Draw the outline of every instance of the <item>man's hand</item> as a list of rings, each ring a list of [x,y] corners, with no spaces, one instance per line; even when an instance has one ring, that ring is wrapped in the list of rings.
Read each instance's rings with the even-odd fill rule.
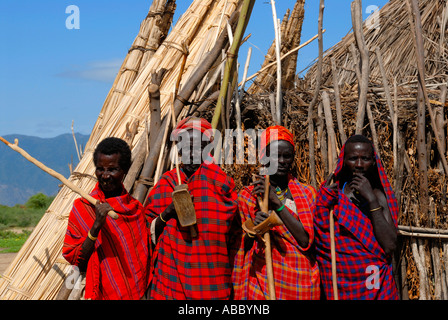
[[[172,218],[177,218],[177,213],[174,204],[174,202],[171,203],[171,204],[167,206],[165,210],[161,215],[163,214],[163,220],[167,221],[171,219]]]
[[[324,183],[324,187],[330,189],[332,191],[336,191],[338,187],[338,184],[336,182],[332,183],[333,180],[334,182],[334,172],[332,172],[328,177],[325,184]]]
[[[353,179],[349,184],[354,194],[359,200],[359,196],[366,200],[369,204],[374,203],[372,202],[377,202],[377,199],[373,190],[370,181],[363,175],[354,173]]]
[[[174,202],[171,202],[162,213],[163,217],[162,215],[163,220],[167,221],[172,218],[178,219],[176,218],[178,218],[176,210],[174,204]],[[192,203],[194,203],[194,196],[190,194]]]
[[[265,177],[257,175],[258,180],[256,180],[250,184],[254,186],[254,187],[251,193],[256,196],[262,199],[264,198],[265,188]],[[275,210],[281,207],[282,205],[281,201],[279,200],[274,188],[271,184],[269,187],[268,203],[269,201],[269,209],[274,210]]]
[[[109,203],[105,202],[106,203],[99,203],[95,205],[95,210],[96,216],[95,221],[91,229],[91,235],[95,237],[97,237],[99,232],[103,226],[107,218],[108,214],[109,211],[113,211],[113,209]]]
[[[255,217],[254,221],[254,225],[257,225],[261,223],[269,217],[269,214],[266,213],[261,211],[257,211]]]

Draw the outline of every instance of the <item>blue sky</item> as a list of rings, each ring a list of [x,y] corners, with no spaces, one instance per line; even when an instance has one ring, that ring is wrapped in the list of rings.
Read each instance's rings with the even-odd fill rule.
[[[153,0],[39,0],[1,0],[0,5],[0,102],[0,135],[19,134],[48,137],[71,132],[72,120],[76,132],[89,135],[122,62],[139,30],[140,24],[147,14]],[[249,40],[240,50],[240,63],[243,67],[249,46],[253,47],[249,75],[259,70],[266,53],[274,38],[274,33],[270,2],[266,0],[257,0],[246,33],[252,34]],[[324,15],[324,50],[339,42],[350,30],[351,26],[350,4],[353,0],[326,0]],[[305,0],[305,18],[301,38],[302,43],[317,34],[319,0]],[[297,72],[304,70],[318,56],[317,40],[300,51]],[[79,10],[79,29],[68,29],[65,24],[71,13],[65,13],[69,5],[75,5]],[[293,8],[296,0],[276,0],[277,15],[281,19],[288,8]],[[367,18],[373,6],[382,7],[388,0],[363,0],[363,17]],[[192,0],[178,0],[175,20],[191,5]]]

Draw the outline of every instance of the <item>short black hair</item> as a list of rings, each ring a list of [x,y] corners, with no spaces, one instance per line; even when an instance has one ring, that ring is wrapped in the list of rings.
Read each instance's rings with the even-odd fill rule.
[[[123,140],[119,138],[113,137],[108,137],[101,141],[97,146],[94,152],[93,157],[94,164],[96,165],[98,157],[98,154],[110,155],[115,154],[120,154],[119,164],[121,168],[126,173],[128,172],[131,165],[131,156],[132,154],[129,145]]]
[[[367,143],[372,145],[373,148],[373,144],[372,141],[363,135],[359,134],[355,134],[347,139],[346,144],[353,143]]]
[[[355,134],[347,139],[345,145],[347,145],[353,143],[365,143],[370,145],[371,147],[372,152],[372,156],[374,156],[374,151],[375,149],[373,144],[372,141],[363,135],[359,134]]]

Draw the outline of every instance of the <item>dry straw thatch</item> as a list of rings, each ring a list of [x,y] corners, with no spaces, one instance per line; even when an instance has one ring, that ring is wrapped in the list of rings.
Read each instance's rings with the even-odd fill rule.
[[[86,153],[69,179],[85,190],[91,190],[95,182],[91,155],[96,144],[108,135],[126,139],[133,149],[133,167],[125,182],[127,189],[138,199],[143,202],[149,188],[172,163],[169,156],[171,145],[167,136],[170,126],[170,104],[174,104],[177,120],[191,113],[212,120],[225,73],[232,72],[219,115],[219,128],[261,129],[279,122],[291,129],[295,136],[296,156],[294,171],[300,181],[317,185],[331,172],[335,157],[347,137],[358,131],[372,138],[396,193],[400,206],[400,247],[395,258],[395,271],[403,299],[448,299],[447,189],[445,168],[442,159],[446,157],[446,100],[448,53],[447,37],[448,1],[419,0],[419,16],[415,9],[416,0],[392,0],[379,11],[379,21],[359,23],[359,0],[352,1],[354,33],[350,33],[338,44],[324,53],[320,51],[318,63],[310,68],[304,79],[298,79],[294,73],[297,54],[291,54],[281,65],[282,110],[281,119],[275,117],[277,77],[279,70],[275,65],[260,73],[247,92],[237,86],[237,70],[226,67],[226,62],[237,53],[228,54],[226,49],[231,46],[227,30],[238,30],[236,22],[244,4],[254,2],[245,0],[195,0],[170,33],[167,32],[176,1],[154,0],[148,15],[111,89],[86,147]],[[5,299],[55,299],[71,268],[60,255],[69,212],[77,195],[63,187],[43,218],[6,272],[0,279],[0,298]],[[280,52],[282,56],[299,45],[304,13],[304,0],[298,0],[291,13],[287,12],[282,23]],[[248,183],[252,173],[257,170],[257,165],[225,164],[222,168],[233,177],[238,188]],[[423,34],[424,82],[416,65],[422,50],[418,45],[420,15]],[[274,41],[263,66],[275,61],[279,53]],[[417,91],[427,92],[428,100],[423,99],[417,100]],[[319,26],[324,18],[324,0],[321,1]],[[323,32],[319,30],[320,44]],[[175,89],[178,95],[173,99]]]

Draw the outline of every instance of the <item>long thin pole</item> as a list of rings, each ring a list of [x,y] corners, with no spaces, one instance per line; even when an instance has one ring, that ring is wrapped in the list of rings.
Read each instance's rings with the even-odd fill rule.
[[[172,125],[173,131],[176,127],[176,117],[175,113],[174,104],[176,100],[180,84],[185,67],[186,63],[189,53],[188,47],[183,42],[182,44],[184,50],[183,57],[183,58],[180,71],[178,77],[174,91],[173,98],[173,102],[170,106],[172,121]],[[177,144],[174,144],[175,152],[175,156],[174,154],[175,160],[176,169],[178,180],[178,184],[180,185],[182,184],[179,166],[178,153]]]
[[[175,160],[176,171],[178,179],[178,184],[181,185],[182,183],[181,178],[179,165],[178,154],[177,144],[175,142],[174,144],[174,148],[175,152],[174,156]],[[170,110],[173,125],[173,131],[176,127],[176,119],[174,107],[174,102],[176,94],[174,92],[173,96],[174,96],[172,105],[171,103],[170,106]]]
[[[351,5],[353,32],[355,36],[356,43],[360,53],[361,65],[361,76],[359,86],[359,92],[358,107],[356,129],[356,134],[361,134],[363,127],[366,111],[367,101],[367,97],[369,78],[369,52],[365,40],[363,31],[362,20],[362,5],[361,0],[354,0]]]
[[[256,0],[245,0],[242,7],[239,18],[237,26],[234,34],[234,38],[231,46],[227,55],[227,59],[225,67],[225,70],[222,82],[222,85],[215,110],[214,115],[211,122],[212,128],[216,129],[218,125],[221,115],[221,110],[226,104],[226,99],[228,94],[229,82],[231,82],[231,76],[233,76],[233,71],[235,67],[236,59],[237,54],[252,11],[255,1]]]
[[[271,4],[272,10],[275,33],[275,39],[277,71],[277,81],[276,104],[276,109],[274,122],[278,125],[281,125],[282,101],[282,92],[281,94],[282,83],[281,56],[281,38],[280,25],[277,16],[275,4],[275,0],[270,0]]]
[[[339,300],[338,296],[337,277],[336,261],[335,242],[335,235],[334,230],[335,232],[334,219],[333,210],[331,210],[330,213],[330,242],[331,258],[332,280],[333,292],[334,300]]]
[[[310,182],[311,185],[315,188],[317,188],[316,174],[315,153],[314,125],[315,107],[318,101],[322,78],[323,52],[323,19],[325,4],[324,0],[320,0],[319,10],[318,27],[318,47],[319,49],[317,67],[317,73],[315,86],[312,100],[308,107],[308,129],[309,151]]]
[[[282,56],[281,57],[280,59],[283,60],[290,55],[298,51],[312,42],[317,39],[318,39],[319,35],[315,35],[315,36],[309,39],[309,40],[293,49],[288,52]],[[261,69],[245,79],[245,83],[246,82],[253,79],[254,78],[264,71],[277,64],[277,61],[273,61],[265,66]],[[326,29],[322,29],[322,34],[326,32]],[[242,80],[239,84],[240,87],[244,82]]]
[[[272,257],[272,253],[269,229],[263,236],[265,243],[265,255],[266,265],[268,284],[269,300],[276,300],[275,288],[274,281],[273,270]],[[266,175],[265,182],[265,186],[264,197],[261,210],[266,213],[268,212],[269,190],[269,175]]]

